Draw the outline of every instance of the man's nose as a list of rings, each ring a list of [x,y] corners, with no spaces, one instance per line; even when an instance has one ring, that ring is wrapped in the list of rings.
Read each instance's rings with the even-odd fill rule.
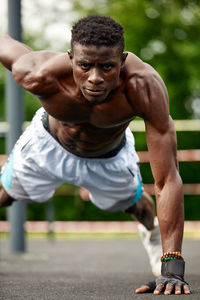
[[[100,71],[98,69],[94,68],[95,69],[91,69],[88,79],[89,82],[93,84],[98,85],[104,82],[104,80],[102,76]]]

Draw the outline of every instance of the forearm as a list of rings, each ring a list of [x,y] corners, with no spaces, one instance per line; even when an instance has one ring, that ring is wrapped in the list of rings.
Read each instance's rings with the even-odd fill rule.
[[[10,36],[6,35],[0,38],[0,61],[7,69],[12,70],[12,65],[23,55],[28,53],[33,50],[32,49],[24,44],[18,41],[11,38]]]
[[[160,228],[162,240],[163,252],[174,251],[181,251],[182,245],[183,234],[184,224],[184,203],[182,187],[182,181],[177,171],[177,173],[175,180],[168,181],[161,190],[157,189],[156,193],[157,199],[157,212]]]

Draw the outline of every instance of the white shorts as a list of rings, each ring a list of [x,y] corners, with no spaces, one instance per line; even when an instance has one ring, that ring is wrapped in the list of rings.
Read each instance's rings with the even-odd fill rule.
[[[4,188],[11,197],[17,200],[43,202],[52,197],[56,188],[65,182],[75,185],[87,188],[90,192],[91,201],[98,207],[103,210],[114,211],[118,211],[127,209],[141,197],[143,189],[139,167],[139,159],[134,146],[134,138],[129,128],[125,131],[126,141],[125,145],[114,157],[104,158],[86,158],[75,155],[66,150],[62,146],[44,127],[41,120],[45,109],[40,108],[36,113],[30,125],[20,137],[1,172],[1,182]]]

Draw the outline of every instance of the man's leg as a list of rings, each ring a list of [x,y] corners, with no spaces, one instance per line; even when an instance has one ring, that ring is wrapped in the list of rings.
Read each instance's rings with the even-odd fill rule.
[[[161,270],[161,265],[160,258],[162,254],[162,248],[160,231],[158,223],[157,218],[155,218],[155,209],[153,200],[150,195],[143,191],[143,194],[139,200],[124,212],[132,214],[130,215],[141,223],[138,226],[138,232],[141,238],[143,244],[148,255],[153,274],[156,276],[160,276]]]
[[[150,196],[150,195],[145,192],[144,191],[140,199],[134,204],[125,211],[127,213],[129,213],[142,224],[146,227],[147,230],[152,230],[154,227],[155,209],[153,200]]]
[[[0,207],[4,207],[9,206],[16,200],[14,199],[8,195],[4,188],[3,189],[2,185],[0,181]]]
[[[150,196],[150,195],[145,192],[143,192],[143,194],[139,200],[124,212],[129,213],[142,224],[146,227],[147,230],[152,230],[154,227],[155,209],[153,200]],[[90,201],[89,192],[86,188],[82,187],[81,187],[79,191],[80,197],[85,201]]]
[[[89,192],[86,188],[82,187],[81,187],[79,191],[80,196],[82,200],[86,201],[90,201]]]
[[[138,226],[138,231],[148,255],[153,274],[156,276],[160,276],[161,270],[161,265],[160,258],[162,254],[161,238],[157,218],[155,218],[155,209],[154,202],[151,196],[144,191],[141,198],[124,212],[131,214],[133,218],[140,222]],[[85,202],[90,200],[89,196],[89,192],[85,187],[81,187],[79,192],[81,197]]]
[[[1,180],[0,183],[0,207],[3,207],[10,206],[15,200],[9,196],[3,187],[1,183]],[[1,155],[0,158],[0,170],[1,172],[1,167],[6,163],[8,156],[6,155]]]

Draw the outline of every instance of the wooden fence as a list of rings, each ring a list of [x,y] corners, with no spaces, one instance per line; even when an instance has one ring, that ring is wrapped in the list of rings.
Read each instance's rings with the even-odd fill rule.
[[[200,131],[200,120],[175,120],[174,122],[176,131]],[[179,162],[193,162],[200,161],[200,149],[189,149],[187,150],[178,150],[178,158]],[[200,195],[200,183],[184,183],[183,190],[185,195]],[[130,123],[130,129],[134,132],[144,132],[145,128],[144,121],[141,120],[137,120]],[[66,194],[67,195],[72,194],[74,188],[69,188],[65,186],[60,186],[56,191],[56,195],[62,195]],[[138,151],[138,153],[141,163],[149,162],[149,158],[148,151]],[[9,129],[9,125],[5,122],[0,122],[0,136],[5,135]],[[154,188],[153,184],[144,184],[145,190],[152,195],[154,194]],[[5,159],[6,155],[0,155],[0,160]],[[24,121],[23,128],[25,128],[29,123]]]
[[[115,233],[119,232],[124,233],[137,233],[137,222],[93,222],[72,222],[68,221],[62,222],[51,220],[47,221],[37,222],[31,222],[29,221],[25,222],[25,230],[28,232],[42,232],[47,233],[51,232],[66,233],[88,233],[94,232],[97,233],[103,232],[110,233]],[[184,131],[188,132],[193,131],[200,131],[200,120],[174,120],[176,131]],[[178,162],[196,162],[200,161],[200,149],[188,149],[186,150],[178,150]],[[185,221],[185,233],[190,235],[195,233],[198,238],[200,237],[200,221]],[[185,195],[200,195],[200,183],[184,183],[183,188]],[[134,132],[144,132],[145,130],[144,122],[139,120],[130,123],[130,129]],[[74,192],[74,188],[70,186],[62,185],[56,191],[56,195],[72,195]],[[138,153],[141,163],[149,163],[149,156],[148,151],[138,151]],[[0,122],[0,137],[3,137],[8,132],[9,128],[8,124],[5,122]],[[10,230],[10,226],[9,222],[5,221],[0,221],[1,232],[7,232]],[[145,190],[149,193],[153,195],[154,193],[154,184],[144,184]],[[6,160],[7,156],[4,154],[0,154],[0,161]],[[28,125],[28,122],[24,122],[23,129]],[[50,203],[53,210],[52,202],[48,202]]]

